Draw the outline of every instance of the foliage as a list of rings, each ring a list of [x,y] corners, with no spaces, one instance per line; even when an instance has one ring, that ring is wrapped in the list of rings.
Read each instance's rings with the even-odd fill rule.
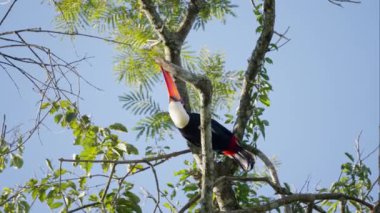
[[[321,189],[320,192],[324,192],[328,191],[332,192],[341,193],[352,197],[356,197],[369,202],[373,202],[373,198],[370,194],[373,186],[370,178],[371,172],[370,168],[366,166],[360,157],[356,162],[352,154],[346,152],[345,154],[348,159],[348,162],[341,164],[341,174],[338,180],[334,183],[332,185],[330,189]],[[363,206],[358,203],[353,201],[348,201],[350,202],[345,203],[343,207],[340,207],[345,209],[348,213],[352,209],[362,212],[370,212],[369,209]],[[328,201],[324,201],[324,205],[328,206],[328,212],[334,212],[338,210],[340,203],[339,201],[334,202]]]
[[[141,90],[139,91],[133,91],[130,93],[119,97],[120,101],[124,102],[123,107],[127,110],[131,111],[133,114],[138,115],[142,115],[140,114],[147,115],[151,115],[162,111],[160,107],[158,101],[157,103],[149,93],[145,93]]]
[[[174,183],[167,183],[168,190],[164,190],[163,194],[167,199],[171,201],[164,204],[165,207],[171,211],[172,211],[173,207],[170,203],[175,203],[180,206],[181,202],[178,200],[176,200],[177,196],[177,193],[182,193],[190,200],[197,196],[200,192],[200,182],[201,175],[199,170],[195,161],[191,161],[184,160],[184,164],[186,168],[178,170],[174,174],[178,179],[177,183],[173,184]],[[191,213],[198,208],[196,203],[188,209]]]
[[[23,138],[19,133],[15,132],[15,136],[8,138],[5,137],[5,128],[3,127],[4,134],[1,135],[0,140],[0,173],[9,166],[12,167],[19,169],[23,166],[23,159],[22,154],[23,156],[24,147]],[[13,152],[16,150],[18,152]]]
[[[92,124],[89,116],[85,115],[80,116],[77,107],[68,101],[64,100],[58,103],[54,101],[51,105],[50,112],[54,117],[55,122],[64,127],[71,129],[75,138],[74,141],[74,145],[79,146],[83,149],[78,155],[74,156],[74,159],[89,160],[93,160],[100,155],[102,160],[116,160],[123,159],[125,154],[138,154],[137,150],[133,145],[121,140],[119,136],[112,131],[117,131],[125,133],[127,132],[127,128],[119,123],[115,123],[105,128],[100,127]],[[82,162],[78,164],[89,174],[92,167],[92,163],[86,163]],[[106,173],[109,167],[109,163],[103,163],[102,167]]]
[[[88,210],[95,209],[102,212],[141,212],[140,199],[133,190],[134,185],[126,180],[128,176],[151,169],[156,176],[155,166],[163,163],[166,159],[128,164],[127,171],[120,175],[116,169],[126,157],[139,154],[137,147],[122,139],[128,132],[127,127],[117,122],[106,127],[96,126],[88,115],[82,115],[75,104],[67,100],[43,102],[40,109],[47,111],[57,124],[71,131],[74,138],[74,144],[78,149],[72,160],[60,159],[60,167],[54,166],[51,160],[46,159],[47,171],[43,178],[32,178],[23,185],[15,188],[3,187],[0,199],[0,206],[4,212],[28,212],[31,205],[30,198],[47,204],[50,209],[65,212],[72,210]],[[153,25],[143,12],[144,7],[141,0],[108,1],[101,0],[62,0],[53,2],[59,14],[56,18],[58,28],[71,32],[93,28],[104,34],[110,35],[117,43],[116,49],[120,52],[115,61],[115,72],[119,81],[123,81],[130,87],[136,89],[119,97],[124,108],[134,116],[143,116],[131,129],[137,132],[137,138],[143,137],[147,140],[161,141],[171,137],[175,129],[166,111],[162,110],[157,100],[149,94],[155,89],[157,82],[161,82],[161,75],[154,59],[158,57],[164,57],[164,50],[168,44],[155,32],[162,30]],[[220,53],[212,53],[205,49],[195,54],[181,43],[180,57],[185,67],[194,72],[205,75],[211,80],[213,88],[212,104],[215,118],[221,111],[225,113],[225,123],[234,124],[235,118],[230,112],[242,87],[244,70],[225,70],[225,57]],[[257,77],[251,82],[255,86],[250,97],[253,113],[248,122],[243,142],[255,146],[260,136],[265,138],[265,129],[270,123],[262,117],[266,108],[270,106],[269,94],[272,89],[267,68],[273,62],[271,58],[265,57],[260,65]],[[175,213],[181,198],[180,194],[190,200],[196,198],[200,192],[201,172],[195,161],[186,160],[183,167],[173,174],[179,179],[175,183],[169,182],[164,189],[160,190],[160,184],[156,183],[158,201],[151,195],[158,208],[162,206]],[[374,202],[369,193],[374,185],[370,179],[371,171],[359,158],[356,162],[351,154],[345,153],[350,160],[342,165],[339,180],[329,189],[321,189],[319,193],[327,192],[340,193],[367,201]],[[181,28],[193,1],[169,0],[150,0],[164,25],[170,32],[176,32]],[[199,10],[192,27],[196,30],[205,28],[207,23],[215,19],[225,22],[227,16],[234,16],[234,5],[228,0],[212,0],[210,1],[198,1]],[[242,182],[238,181],[233,184],[234,194],[240,206],[244,208],[254,207],[273,201],[274,197],[258,194],[264,185],[260,182]],[[0,173],[8,166],[22,168],[23,138],[16,136],[12,143],[2,134],[0,139]],[[253,1],[257,24],[256,33],[262,33],[264,23],[263,4],[257,4]],[[167,146],[155,148],[150,143],[145,150],[145,157],[160,155],[171,148]],[[193,87],[187,87],[193,110],[198,111],[200,107],[198,93]],[[353,201],[349,201],[342,207],[347,210],[369,211],[367,208]],[[259,174],[258,170],[248,174],[237,170],[234,175],[241,177],[270,177],[269,173]],[[324,201],[321,205],[327,207],[329,212],[336,211],[340,202]],[[294,211],[301,212],[306,211],[301,202],[291,205]],[[188,208],[189,212],[198,212],[199,204],[195,202]],[[98,178],[105,178],[102,185],[93,187],[94,183],[99,183]],[[12,147],[17,146],[18,153],[9,154]],[[272,43],[269,50],[278,50],[277,44]],[[166,201],[160,205],[160,196],[165,197]],[[285,184],[287,194],[291,193],[291,189]],[[99,161],[100,168],[96,167],[94,160]],[[75,161],[69,166],[67,162]]]
[[[120,180],[119,184],[110,192],[101,189],[98,193],[93,193],[90,184],[92,179],[100,175],[92,175],[91,173],[94,169],[93,163],[83,162],[77,163],[73,163],[73,168],[63,168],[62,161],[59,168],[55,168],[50,160],[47,158],[46,163],[48,170],[46,176],[40,180],[33,178],[28,181],[24,186],[17,190],[8,188],[4,188],[1,196],[0,203],[7,201],[3,207],[4,212],[28,212],[30,205],[25,201],[27,196],[31,196],[33,200],[38,199],[40,202],[45,203],[52,209],[68,210],[75,204],[83,205],[87,202],[92,202],[94,207],[98,207],[108,212],[126,212],[123,210],[128,210],[128,212],[141,212],[141,208],[138,204],[140,200],[132,191],[133,184],[125,181],[121,178],[115,177],[111,177]],[[55,122],[63,127],[71,130],[74,137],[74,145],[80,147],[79,154],[72,156],[76,160],[122,160],[127,155],[135,155],[139,153],[136,147],[122,140],[117,132],[124,134],[128,132],[127,128],[121,123],[114,123],[107,127],[102,127],[92,124],[90,117],[86,115],[80,115],[76,106],[68,101],[64,100],[62,101],[43,104],[43,108],[48,111],[54,118]],[[117,166],[104,162],[100,164],[105,175],[112,166]],[[82,172],[77,173],[76,167],[80,167]]]
[[[201,74],[204,74],[211,80],[213,88],[212,107],[212,111],[216,112],[224,110],[230,111],[234,102],[236,99],[237,92],[241,87],[241,83],[243,76],[243,71],[225,71],[225,59],[223,55],[219,53],[211,53],[206,49],[201,49],[201,50],[194,63],[192,69]],[[190,94],[192,106],[195,112],[200,110],[198,91],[196,89],[189,86],[188,89]],[[218,115],[215,112],[213,116]]]

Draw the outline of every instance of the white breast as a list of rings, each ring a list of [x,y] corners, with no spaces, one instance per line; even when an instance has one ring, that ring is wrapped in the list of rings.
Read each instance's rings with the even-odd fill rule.
[[[179,102],[174,101],[170,101],[169,106],[169,114],[173,122],[177,128],[184,128],[189,122],[190,118],[188,114],[181,103]]]

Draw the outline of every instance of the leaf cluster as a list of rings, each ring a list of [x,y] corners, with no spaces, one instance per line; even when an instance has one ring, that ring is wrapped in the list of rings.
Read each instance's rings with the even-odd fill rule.
[[[188,67],[195,72],[206,75],[210,80],[212,84],[213,88],[212,105],[212,110],[215,116],[219,110],[231,110],[233,103],[237,96],[236,95],[238,90],[241,89],[241,84],[243,77],[243,71],[225,71],[225,60],[224,56],[220,53],[210,53],[207,49],[202,49],[199,54],[192,63],[193,67]],[[195,88],[189,86],[188,89],[190,95],[192,107],[196,111],[200,111],[200,102],[198,92]]]
[[[171,204],[174,202],[180,205],[181,203],[175,199],[178,191],[181,191],[189,200],[197,196],[200,192],[200,183],[201,175],[199,170],[195,161],[191,161],[185,160],[184,163],[187,168],[181,169],[174,173],[174,176],[178,177],[178,181],[175,183],[170,182],[166,184],[169,190],[164,190],[163,196],[172,201],[164,204],[165,207],[172,212],[176,212]],[[188,212],[197,212],[197,203],[194,203],[188,210]]]
[[[16,132],[15,131],[15,135],[11,136],[12,137],[6,138],[5,132],[0,138],[0,173],[4,171],[7,167],[13,167],[17,169],[20,169],[23,165],[23,157],[24,145],[23,140],[24,142],[22,135]],[[11,150],[16,150],[17,151],[13,151]]]
[[[373,202],[373,197],[369,194],[372,189],[372,182],[370,178],[371,174],[372,174],[370,168],[359,159],[358,158],[355,162],[355,158],[350,153],[346,152],[345,154],[348,159],[349,160],[341,165],[341,174],[338,180],[332,184],[331,189],[322,189],[319,191],[323,192],[328,191],[332,192],[341,193],[352,197],[356,197],[369,202]],[[369,209],[353,201],[348,201],[347,205],[343,207],[348,213],[352,207],[358,211],[363,212],[369,212]],[[322,205],[328,206],[328,212],[334,212],[341,206],[339,201],[334,202],[328,201],[324,201]]]
[[[49,103],[50,107],[49,111],[54,117],[55,122],[59,124],[63,127],[71,129],[75,138],[74,141],[74,145],[79,146],[83,149],[79,154],[74,156],[74,159],[89,160],[95,160],[98,156],[102,160],[119,160],[124,159],[124,154],[138,154],[136,147],[120,139],[120,138],[116,132],[127,133],[127,129],[122,123],[114,123],[107,127],[100,127],[92,124],[89,116],[85,115],[80,116],[77,107],[65,99],[64,101]],[[89,174],[93,164],[82,162],[78,164]],[[109,163],[103,163],[102,166],[105,173],[109,167]]]
[[[47,204],[51,210],[60,208],[62,212],[69,209],[74,205],[83,205],[87,202],[94,202],[92,206],[108,212],[136,212],[142,212],[139,203],[140,199],[135,194],[130,191],[134,186],[118,177],[111,177],[121,180],[116,188],[109,192],[102,190],[96,194],[91,194],[90,179],[94,177],[102,177],[106,175],[90,175],[94,169],[92,163],[81,162],[79,163],[72,163],[74,167],[80,166],[84,174],[76,176],[75,172],[61,168],[55,169],[51,161],[47,159],[46,162],[48,170],[46,176],[38,180],[34,178],[30,179],[26,184],[17,190],[8,188],[4,188],[0,198],[0,202],[4,212],[29,212],[30,205],[25,201],[27,196],[31,196],[31,198]],[[115,123],[105,127],[96,126],[91,121],[89,116],[85,115],[80,115],[76,105],[66,100],[51,103],[47,102],[41,105],[41,110],[47,110],[54,117],[54,121],[63,127],[72,130],[74,137],[74,145],[81,147],[79,154],[74,155],[74,159],[87,160],[101,159],[102,160],[123,160],[125,155],[138,154],[138,150],[132,145],[120,139],[119,133],[124,134],[128,132],[127,128],[121,123]],[[102,163],[103,173],[107,172],[111,166],[109,163]],[[23,164],[14,160],[15,166]]]

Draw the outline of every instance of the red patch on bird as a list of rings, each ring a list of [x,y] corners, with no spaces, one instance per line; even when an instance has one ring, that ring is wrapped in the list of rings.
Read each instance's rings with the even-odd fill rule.
[[[222,151],[224,155],[228,156],[232,156],[231,157],[237,152],[229,150],[224,150],[226,151]]]
[[[233,135],[230,140],[230,142],[228,146],[227,150],[222,151],[224,155],[231,156],[235,154],[238,150],[238,145],[237,141],[238,141],[237,137]]]

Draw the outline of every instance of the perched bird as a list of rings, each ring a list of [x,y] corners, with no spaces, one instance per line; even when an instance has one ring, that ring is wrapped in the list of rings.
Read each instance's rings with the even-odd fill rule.
[[[162,72],[168,89],[169,97],[169,114],[174,124],[178,129],[184,138],[185,138],[191,143],[197,146],[201,146],[200,119],[200,114],[196,113],[188,113],[184,107],[178,90],[170,74],[161,67]],[[235,160],[243,170],[248,171],[252,169],[255,162],[253,154],[239,145],[238,139],[234,134],[212,118],[211,122],[212,136],[212,147],[214,151],[221,153]]]

